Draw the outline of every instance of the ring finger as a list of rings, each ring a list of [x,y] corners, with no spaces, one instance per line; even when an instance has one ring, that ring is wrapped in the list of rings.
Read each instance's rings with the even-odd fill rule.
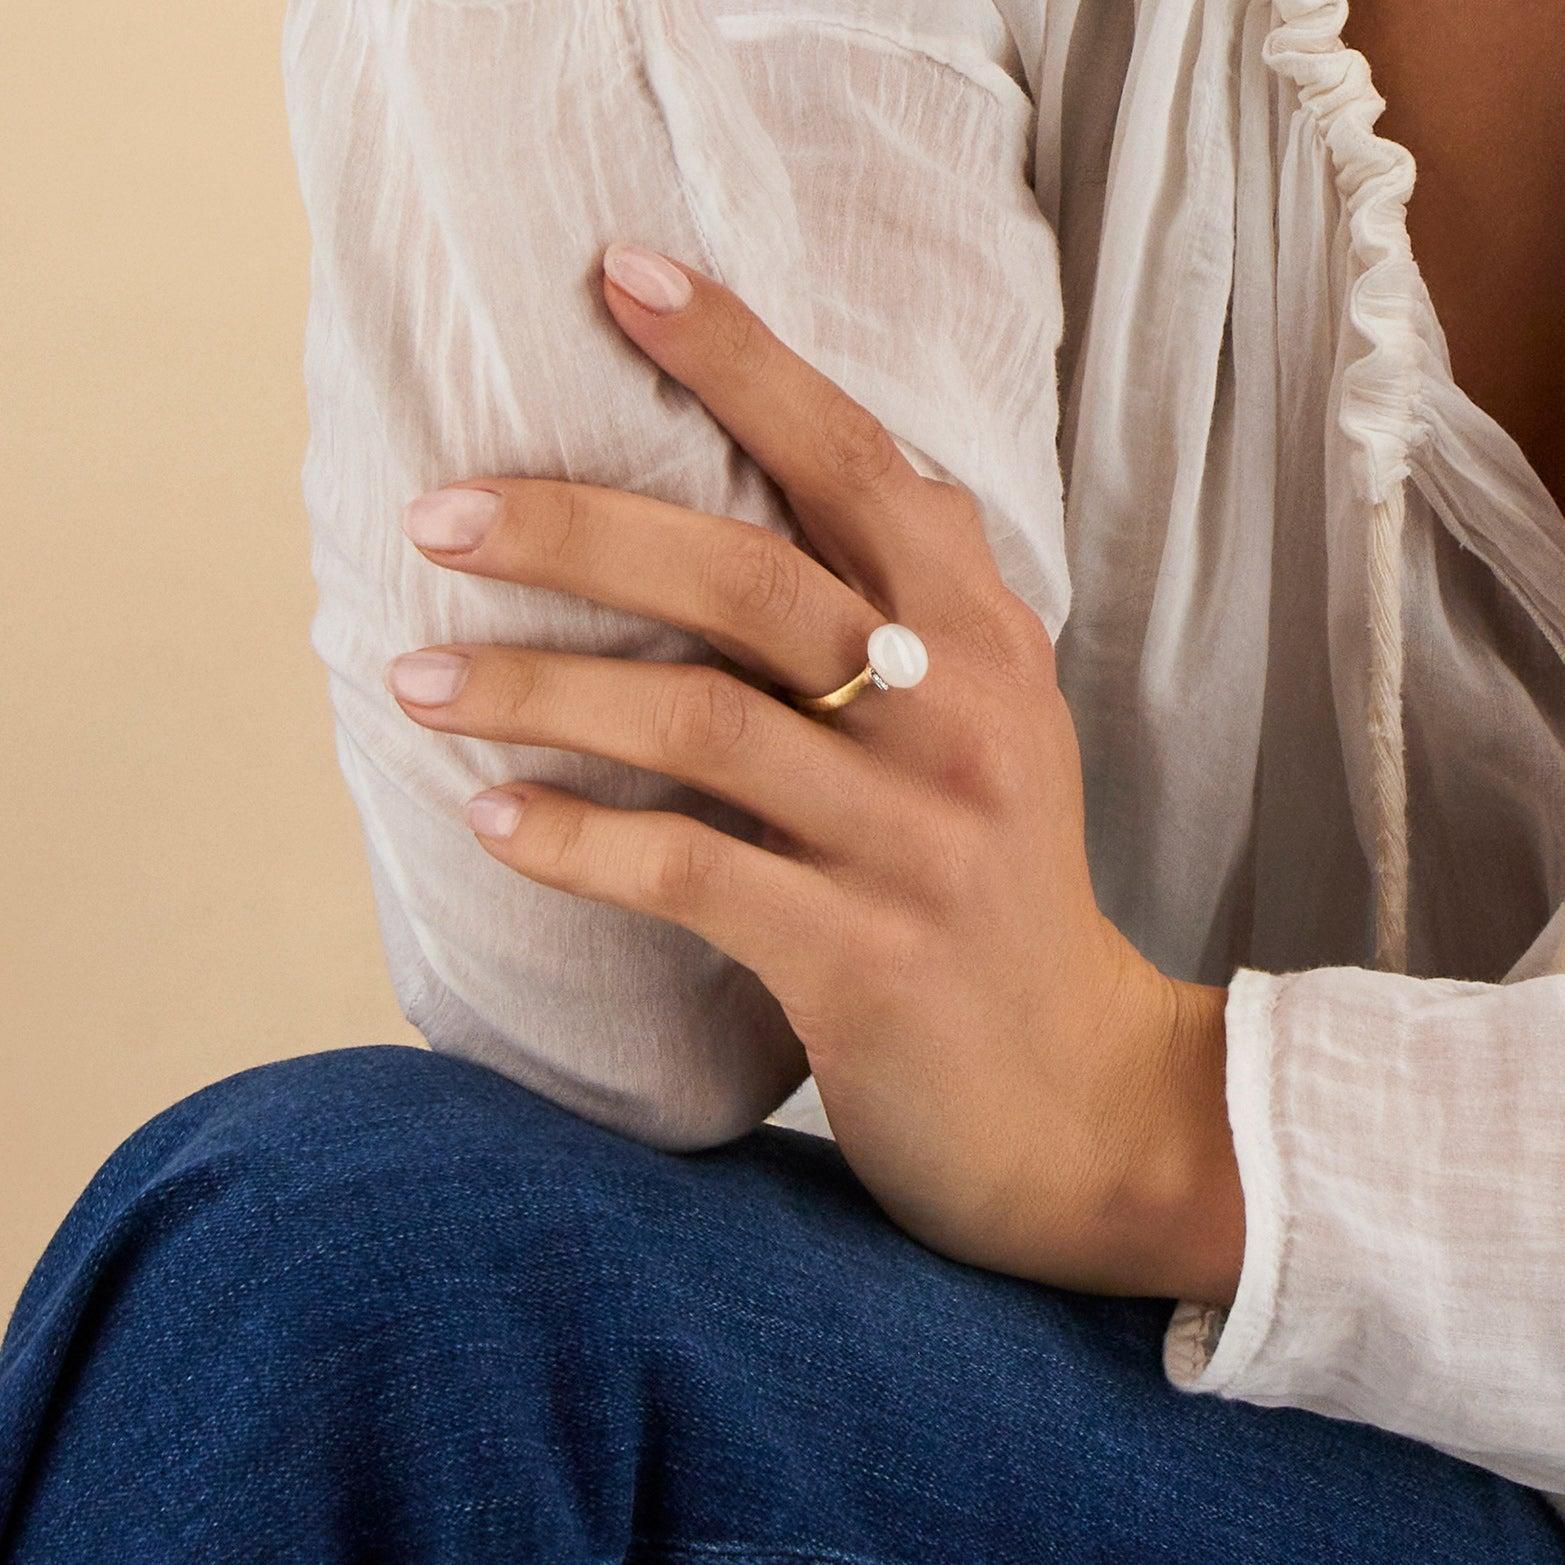
[[[407,715],[427,728],[479,738],[595,754],[661,773],[736,805],[801,842],[830,851],[853,841],[866,791],[886,786],[870,751],[827,725],[819,724],[725,672],[704,666],[618,659],[514,647],[450,646],[406,653],[387,666],[387,685]]]

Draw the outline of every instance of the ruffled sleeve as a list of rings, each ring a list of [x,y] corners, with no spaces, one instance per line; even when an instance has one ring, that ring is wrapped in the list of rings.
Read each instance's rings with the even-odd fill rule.
[[[1512,439],[1455,384],[1440,325],[1411,247],[1406,215],[1417,172],[1408,150],[1375,131],[1385,106],[1364,55],[1343,45],[1346,0],[1276,0],[1278,23],[1267,36],[1262,59],[1296,103],[1290,135],[1319,146],[1349,236],[1338,369],[1337,422],[1350,454],[1352,487],[1370,508],[1393,501],[1403,483],[1412,480],[1439,519],[1465,547],[1473,549],[1523,605],[1555,650],[1565,658],[1565,516]]]

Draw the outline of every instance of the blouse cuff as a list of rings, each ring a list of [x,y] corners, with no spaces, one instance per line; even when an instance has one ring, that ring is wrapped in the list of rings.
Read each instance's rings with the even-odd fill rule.
[[[1565,1269],[1558,1191],[1565,1185],[1565,1075],[1559,1068],[1565,975],[1550,973],[1496,984],[1336,967],[1273,976],[1241,968],[1229,985],[1227,1100],[1248,1227],[1236,1294],[1229,1312],[1181,1303],[1165,1335],[1165,1366],[1172,1383],[1186,1390],[1361,1421],[1422,1441],[1523,1484],[1559,1494],[1565,1486],[1565,1361],[1558,1324]]]

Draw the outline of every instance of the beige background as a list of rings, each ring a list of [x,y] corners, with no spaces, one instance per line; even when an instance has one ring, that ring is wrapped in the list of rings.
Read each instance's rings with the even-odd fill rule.
[[[356,822],[335,768],[323,677],[306,640],[313,599],[298,481],[305,432],[299,366],[307,248],[283,121],[278,63],[282,0],[100,2],[91,6],[0,5],[0,509],[6,542],[0,625],[0,1321],[54,1227],[106,1154],[141,1121],[203,1083],[265,1059],[358,1042],[417,1040],[398,1014],[379,951]]]

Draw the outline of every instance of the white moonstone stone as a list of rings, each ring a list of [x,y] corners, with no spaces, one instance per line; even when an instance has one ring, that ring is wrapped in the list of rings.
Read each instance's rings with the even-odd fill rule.
[[[876,628],[868,638],[867,655],[870,665],[890,687],[909,688],[918,684],[928,671],[929,663],[927,651],[921,639],[906,626],[889,622]]]

